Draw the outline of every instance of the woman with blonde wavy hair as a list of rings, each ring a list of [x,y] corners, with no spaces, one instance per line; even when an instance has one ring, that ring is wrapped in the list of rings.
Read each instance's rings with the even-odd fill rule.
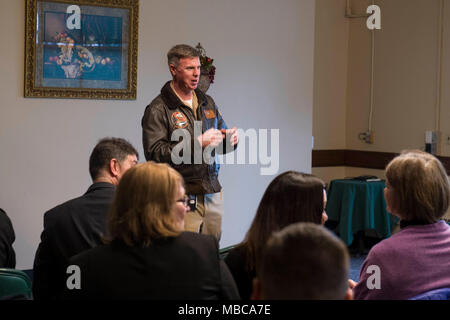
[[[372,248],[362,266],[358,284],[354,288],[355,299],[410,299],[422,294],[439,289],[450,288],[450,228],[445,221],[441,220],[449,207],[450,201],[450,188],[449,179],[441,162],[435,157],[430,154],[417,150],[404,152],[392,160],[386,168],[386,187],[384,192],[388,212],[399,217],[401,230],[389,238],[382,241]],[[356,284],[350,281],[351,288]]]
[[[184,217],[188,209],[182,176],[168,165],[147,162],[135,166],[126,172],[119,183],[109,217],[107,244],[84,252],[72,258],[70,264],[79,266],[81,277],[81,289],[65,290],[65,298],[101,299],[240,299],[233,279],[224,262],[220,260],[217,242],[214,237],[184,231]]]

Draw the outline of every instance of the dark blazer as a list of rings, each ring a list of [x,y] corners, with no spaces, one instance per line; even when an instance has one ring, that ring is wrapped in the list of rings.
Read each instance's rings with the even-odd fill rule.
[[[220,259],[218,246],[215,237],[188,232],[183,232],[179,236],[154,240],[149,247],[131,247],[117,240],[108,245],[99,246],[71,258],[69,263],[80,267],[81,289],[65,289],[64,298],[73,299],[141,299],[166,300],[219,299],[239,299],[239,295],[233,279],[224,262]]]
[[[44,216],[44,229],[41,235],[41,240],[35,256],[33,275],[33,294],[35,299],[53,299],[58,297],[64,289],[66,281],[66,271],[69,258],[76,254],[96,246],[102,243],[101,238],[106,232],[106,225],[107,213],[112,203],[115,190],[115,186],[109,183],[102,182],[92,184],[83,196],[66,202],[48,211]]]
[[[247,270],[246,263],[247,265],[247,254],[245,248],[241,245],[236,245],[228,254],[225,259],[225,263],[226,263],[235,281],[239,291],[242,300],[250,300],[253,284],[253,280],[256,275],[256,270]]]
[[[0,268],[15,268],[16,263],[16,259],[15,252],[12,245],[15,240],[15,235],[13,227],[11,222],[9,218],[5,212],[0,208]]]

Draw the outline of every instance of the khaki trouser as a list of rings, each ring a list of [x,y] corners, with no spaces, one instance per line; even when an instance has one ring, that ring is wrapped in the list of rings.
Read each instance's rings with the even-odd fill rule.
[[[223,196],[221,191],[220,193],[197,195],[197,205],[196,210],[187,212],[185,218],[185,230],[198,233],[212,235],[219,241],[221,236],[221,224],[223,212]]]

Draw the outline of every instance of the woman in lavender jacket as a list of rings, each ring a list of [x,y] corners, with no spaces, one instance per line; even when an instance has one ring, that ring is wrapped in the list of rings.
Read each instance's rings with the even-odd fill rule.
[[[404,152],[389,163],[386,169],[386,180],[385,197],[388,211],[400,218],[400,231],[372,248],[363,264],[358,283],[352,283],[355,299],[409,299],[429,291],[444,288],[450,288],[450,226],[441,219],[449,207],[450,195],[449,179],[443,166],[439,160],[430,154],[418,150]]]

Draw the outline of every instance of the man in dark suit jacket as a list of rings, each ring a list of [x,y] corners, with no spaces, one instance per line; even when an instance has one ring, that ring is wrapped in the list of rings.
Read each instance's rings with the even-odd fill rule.
[[[9,218],[5,212],[0,208],[0,268],[15,268],[16,262],[15,252],[12,245],[15,240],[15,235],[13,227],[11,222]]]
[[[112,202],[116,186],[126,170],[138,163],[138,153],[134,147],[124,139],[116,138],[105,138],[100,141],[93,150],[89,160],[89,169],[93,182],[84,195],[66,202],[48,211],[44,216],[44,229],[41,235],[41,240],[35,256],[33,272],[33,294],[35,299],[57,299],[64,289],[67,277],[66,270],[70,257],[100,244],[107,229],[106,227],[107,213]]]

